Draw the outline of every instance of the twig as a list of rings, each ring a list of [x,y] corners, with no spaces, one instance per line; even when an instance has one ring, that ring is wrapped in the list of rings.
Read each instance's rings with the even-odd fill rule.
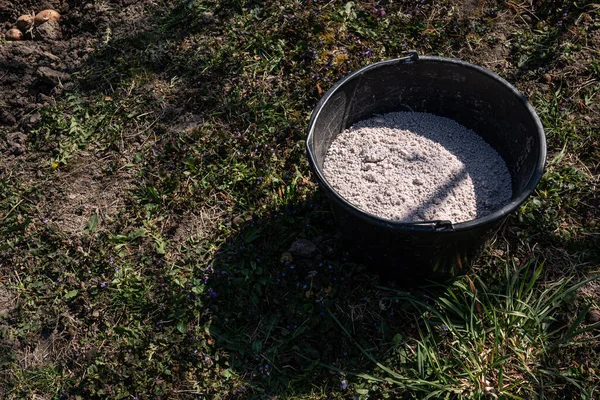
[[[5,220],[22,202],[24,200],[19,200],[9,211],[5,216],[0,219],[0,222]]]
[[[589,80],[580,85],[571,96],[575,96],[580,91],[585,88],[593,84],[596,80],[597,79],[593,78]]]
[[[17,270],[15,268],[14,272],[17,279],[21,287],[25,287],[24,286],[19,275]]]
[[[528,9],[529,8],[524,7],[520,4],[516,4],[513,2],[508,2],[507,4],[516,12],[518,13],[518,9],[520,9],[526,12],[533,17],[539,21],[541,19],[535,15],[535,13]]]

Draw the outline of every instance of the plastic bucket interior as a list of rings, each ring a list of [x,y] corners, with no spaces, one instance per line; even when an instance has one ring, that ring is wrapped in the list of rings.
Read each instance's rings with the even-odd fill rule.
[[[313,112],[308,126],[307,147],[308,159],[315,176],[331,203],[335,219],[347,249],[355,259],[390,279],[409,284],[420,282],[426,279],[440,280],[466,272],[509,214],[519,207],[534,190],[542,175],[546,157],[546,140],[541,122],[527,99],[510,84],[493,72],[457,59],[427,56],[420,57],[411,51],[407,57],[374,63],[346,76],[325,93]],[[425,112],[452,119],[477,133],[503,157],[511,176],[513,196],[509,202],[489,215],[466,222],[434,221],[407,223],[382,218],[360,209],[342,198],[328,183],[323,174],[323,165],[327,151],[338,134],[356,122],[376,115],[395,111]]]

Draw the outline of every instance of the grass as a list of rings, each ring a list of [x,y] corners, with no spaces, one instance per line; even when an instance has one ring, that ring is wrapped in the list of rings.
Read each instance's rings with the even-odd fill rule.
[[[147,9],[145,30],[103,34],[92,57],[73,76],[76,84],[42,112],[42,121],[28,133],[28,150],[18,164],[0,169],[0,301],[0,351],[0,393],[3,398],[223,398],[333,399],[337,398],[595,398],[599,382],[597,326],[588,320],[589,310],[598,308],[597,274],[600,263],[598,176],[600,159],[598,91],[598,7],[580,2],[532,5],[526,2],[369,2],[189,0]],[[349,258],[338,236],[328,204],[314,183],[307,163],[304,142],[307,119],[323,92],[346,74],[372,62],[401,55],[405,49],[460,58],[495,70],[527,95],[545,125],[550,151],[545,175],[531,198],[507,221],[469,275],[447,283],[404,292]],[[317,255],[306,258],[289,255],[289,246],[300,237],[317,244]]]
[[[384,378],[361,374],[364,378],[394,383],[398,396],[412,396],[416,398],[530,398],[536,395],[546,397],[553,396],[555,379],[559,377],[581,390],[583,397],[593,398],[594,388],[587,391],[574,379],[563,373],[552,354],[560,353],[562,348],[582,343],[581,335],[593,331],[599,324],[581,327],[590,306],[583,307],[571,325],[556,327],[559,313],[564,306],[572,301],[576,290],[598,277],[573,284],[568,277],[555,282],[540,285],[539,279],[544,266],[531,261],[520,267],[507,265],[504,280],[489,286],[478,276],[460,278],[451,284],[417,297],[409,293],[384,299],[391,302],[398,301],[412,305],[416,309],[415,324],[418,334],[414,337],[396,334],[392,340],[394,346],[384,365],[371,358],[363,348],[359,347],[388,376]],[[331,315],[347,335],[352,337],[332,313]],[[596,340],[597,336],[591,336],[584,340]]]

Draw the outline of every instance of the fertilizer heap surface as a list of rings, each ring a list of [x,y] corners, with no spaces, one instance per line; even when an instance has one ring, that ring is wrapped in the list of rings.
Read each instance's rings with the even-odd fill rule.
[[[328,150],[324,163],[323,172],[328,182],[336,192],[352,204],[365,211],[387,219],[408,222],[435,220],[449,220],[454,223],[468,221],[485,216],[509,202],[512,196],[511,177],[504,161],[496,151],[474,132],[450,119],[425,113],[407,112],[397,112],[378,116],[357,123],[338,135]]]

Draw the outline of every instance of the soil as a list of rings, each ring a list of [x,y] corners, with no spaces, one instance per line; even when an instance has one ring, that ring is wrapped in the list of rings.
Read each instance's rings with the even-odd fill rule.
[[[60,23],[48,22],[33,30],[33,40],[28,40],[0,43],[0,132],[9,132],[12,136],[0,136],[0,151],[19,154],[23,145],[22,140],[23,135],[31,131],[41,119],[39,111],[43,106],[52,104],[56,96],[72,87],[73,83],[71,77],[97,49],[104,39],[108,28],[114,37],[121,32],[139,31],[145,10],[158,2],[151,0],[142,0],[134,2],[127,0],[111,0],[103,2],[72,0],[18,0],[0,2],[0,31],[2,38],[9,29],[14,28],[19,15],[35,13],[45,9],[54,9],[62,15]]]
[[[11,292],[4,284],[0,282],[0,315],[7,315],[14,309],[16,301],[15,296]]]
[[[358,123],[338,135],[329,148],[323,169],[327,180],[340,195],[361,209],[387,219],[409,222],[433,220],[449,220],[453,222],[463,222],[487,215],[507,203],[512,196],[511,178],[505,163],[496,151],[474,132],[449,119],[425,113],[397,112],[375,117]]]
[[[163,0],[1,0],[0,5],[0,178],[17,175],[19,202],[37,222],[28,224],[33,227],[43,223],[56,226],[65,240],[77,245],[93,214],[98,216],[98,230],[109,224],[119,224],[119,214],[132,200],[132,187],[143,188],[137,171],[111,167],[128,164],[143,145],[152,148],[155,137],[165,132],[189,132],[201,125],[211,106],[196,86],[178,83],[177,95],[165,95],[161,90],[173,76],[167,63],[153,65],[151,70],[159,75],[155,81],[134,90],[164,100],[154,109],[157,122],[141,126],[137,132],[125,130],[125,139],[156,129],[158,135],[145,134],[136,148],[130,141],[124,150],[102,152],[94,149],[76,154],[67,164],[55,170],[50,167],[50,154],[38,151],[33,144],[35,129],[42,119],[42,107],[63,101],[67,94],[74,91],[84,97],[98,93],[83,86],[78,73],[100,55],[104,43],[110,35],[113,39],[138,39],[147,27],[148,15],[154,8],[173,3]],[[70,370],[59,366],[94,364],[96,353],[103,353],[105,342],[96,341],[97,332],[112,321],[101,308],[85,311],[72,300],[68,304],[76,314],[71,315],[69,310],[56,316],[51,309],[47,316],[43,301],[34,319],[49,322],[40,336],[35,328],[28,332],[13,330],[23,325],[10,322],[12,315],[19,319],[28,315],[28,308],[20,309],[29,293],[19,292],[4,277],[11,275],[34,276],[27,266],[35,261],[35,255],[28,259],[16,257],[25,266],[6,262],[0,270],[0,329],[12,333],[0,337],[0,349],[14,351],[14,367],[0,370],[0,382],[5,383],[8,375],[21,369],[28,378],[38,370],[25,371],[32,366],[40,366],[39,371]],[[550,94],[560,87],[581,88],[587,81],[576,82],[587,74],[584,70],[586,63],[564,67],[560,60],[550,57],[541,66],[517,71],[513,77],[506,74],[517,61],[511,59],[511,44],[517,41],[516,34],[527,24],[527,29],[536,29],[535,21],[529,22],[509,11],[489,18],[505,19],[505,26],[490,33],[485,39],[472,32],[466,47],[441,49],[441,53],[448,54],[492,69],[511,81],[521,82],[519,89],[528,96],[540,90]],[[195,257],[188,265],[200,265],[205,252],[201,246],[191,252],[184,244],[201,242],[230,215],[215,202],[212,208],[164,209],[156,228],[168,242],[167,263],[174,264],[178,261],[168,257]],[[4,42],[4,33],[14,26],[19,15],[51,8],[63,15],[60,24],[44,24],[32,39],[18,42]],[[312,241],[297,239],[282,257],[282,262],[307,257],[336,259],[341,242],[328,233]],[[488,3],[480,0],[464,0],[457,9],[459,18],[479,17]],[[235,84],[219,80],[220,74],[216,74],[201,82],[215,91],[229,95]],[[600,202],[595,194],[586,203],[593,206],[579,204],[590,223],[599,219]],[[522,230],[517,227],[505,236],[517,243],[510,249],[521,254],[531,250],[522,245]],[[114,346],[99,356],[101,361],[121,356],[120,347]],[[233,219],[232,224],[243,232],[247,221],[245,215]],[[323,81],[314,80],[314,94],[328,88]],[[260,2],[223,2],[232,8]],[[596,126],[599,105],[593,104],[596,110],[588,124]],[[595,54],[599,37],[589,44],[589,55]],[[207,25],[218,16],[206,11],[204,21]],[[550,266],[557,252],[542,255]],[[599,287],[590,284],[588,288],[598,300]],[[0,384],[0,398],[8,397],[6,385]],[[194,40],[181,40],[182,48],[194,45]],[[536,81],[544,74],[551,76],[542,85]],[[173,378],[184,382],[184,368]],[[597,140],[588,147],[591,153],[600,146]],[[570,42],[572,37],[565,28],[564,43]],[[522,78],[530,70],[541,75]],[[262,84],[276,86],[276,79]],[[553,44],[543,43],[543,49],[551,48]],[[10,212],[16,214],[20,208],[15,206]],[[68,251],[76,245],[62,246]],[[540,252],[548,247],[536,245]],[[112,229],[110,233],[128,233]],[[568,30],[579,31],[573,24]],[[216,39],[227,41],[224,34]],[[572,265],[570,258],[562,264]],[[70,371],[79,374],[80,367]],[[420,53],[427,54],[426,45]]]
[[[176,226],[173,235],[172,242],[177,246],[183,245],[187,240],[191,239],[200,240],[206,237],[208,233],[212,230],[223,214],[223,211],[215,207],[216,208],[199,209],[189,213],[180,217],[178,221],[174,221]]]
[[[156,0],[110,0],[101,2],[73,0],[17,0],[12,2],[0,1],[0,37],[4,38],[5,31],[15,28],[18,17],[25,14],[34,14],[45,9],[54,9],[61,14],[60,22],[49,21],[36,28],[22,41],[0,41],[0,161],[0,174],[4,170],[23,175],[25,181],[38,173],[39,163],[35,158],[44,156],[28,150],[34,138],[33,132],[42,118],[40,111],[44,106],[53,105],[59,96],[75,88],[75,76],[101,48],[109,31],[114,38],[144,31],[145,14],[160,2]],[[130,177],[122,171],[105,178],[100,172],[110,162],[104,156],[81,153],[65,171],[57,171],[61,189],[47,188],[49,195],[40,205],[41,219],[57,224],[65,233],[78,234],[83,232],[93,214],[97,213],[99,227],[112,218],[124,204],[124,196],[132,186]],[[42,161],[47,164],[48,155]]]
[[[12,130],[26,132],[39,120],[39,109],[51,102],[53,97],[69,86],[70,76],[94,49],[97,39],[97,31],[101,26],[88,30],[81,29],[83,6],[82,2],[48,1],[25,1],[5,2],[0,3],[0,27],[3,36],[8,29],[15,27],[15,22],[20,15],[40,11],[44,9],[54,9],[60,12],[63,17],[60,24],[50,24],[36,32],[34,40],[25,40],[14,42],[8,42],[0,46],[0,75],[2,82],[0,89],[0,127],[6,127]],[[98,15],[98,21],[102,23],[102,18]]]
[[[102,171],[110,168],[109,164],[110,158],[91,154],[87,152],[82,152],[71,160],[69,167],[64,170],[57,171],[58,177],[62,187],[60,191],[48,189],[46,198],[39,205],[42,221],[51,222],[57,225],[62,231],[68,234],[83,234],[93,214],[98,218],[96,227],[101,228],[116,217],[121,209],[126,206],[125,195],[129,190],[133,190],[135,186],[132,178],[126,170],[117,171],[113,174],[104,175]]]

